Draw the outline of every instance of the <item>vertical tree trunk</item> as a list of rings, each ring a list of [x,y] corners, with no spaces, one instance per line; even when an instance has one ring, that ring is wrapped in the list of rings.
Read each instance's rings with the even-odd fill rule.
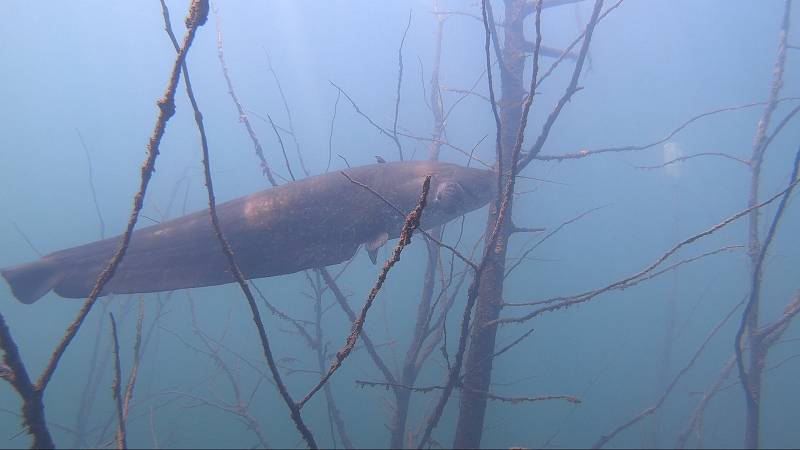
[[[505,270],[506,245],[511,232],[511,202],[509,202],[506,218],[500,225],[496,246],[486,253],[486,265],[481,278],[469,348],[465,365],[459,417],[453,446],[457,448],[475,448],[480,446],[487,400],[484,393],[489,391],[497,327],[484,325],[498,318],[503,302],[503,281]],[[519,127],[523,101],[526,94],[523,84],[524,56],[524,36],[523,32],[524,0],[505,0],[504,29],[504,43],[500,65],[501,83],[501,98],[498,105],[501,124],[501,147],[499,157],[502,161],[501,166],[505,172],[511,165],[511,154]],[[497,204],[490,210],[485,236],[491,235],[497,217]],[[507,173],[504,173],[501,185],[505,186]]]
[[[759,448],[762,378],[768,348],[764,344],[759,328],[759,318],[761,295],[762,273],[764,258],[759,232],[759,210],[756,209],[749,214],[749,255],[751,264],[752,280],[749,304],[744,317],[747,327],[747,334],[750,351],[749,367],[747,371],[747,382],[743,384],[746,391],[746,411],[745,448]],[[748,207],[758,204],[762,165],[767,141],[767,131],[778,101],[779,95],[784,83],[783,78],[784,73],[792,4],[792,0],[785,0],[783,17],[776,60],[773,73],[773,79],[767,105],[757,127],[753,147],[753,153],[750,161],[752,172]]]

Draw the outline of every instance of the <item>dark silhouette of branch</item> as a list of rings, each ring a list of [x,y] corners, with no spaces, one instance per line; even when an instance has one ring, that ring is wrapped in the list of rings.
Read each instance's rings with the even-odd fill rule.
[[[239,121],[243,123],[254,146],[255,153],[260,158],[262,173],[265,175],[272,186],[278,186],[274,177],[271,169],[263,153],[263,149],[250,122],[248,115],[242,106],[234,89],[225,60],[224,55],[222,36],[220,28],[220,19],[217,11],[215,11],[218,57],[226,83],[228,87],[228,92],[236,108],[239,115]]]
[[[724,227],[755,210],[771,203],[795,186],[800,180],[795,180],[788,187],[774,195],[765,201],[737,213],[717,224],[680,242],[663,254],[654,262],[639,272],[602,288],[589,291],[570,297],[562,297],[551,299],[545,302],[554,304],[538,309],[522,317],[502,319],[497,320],[495,324],[514,323],[522,323],[546,312],[550,312],[585,302],[605,292],[624,287],[650,273],[681,248],[714,233]]]
[[[711,156],[724,158],[738,162],[748,167],[750,166],[749,161],[732,156],[725,153],[717,152],[704,152],[700,153],[676,158],[675,158],[658,165],[642,166],[633,166],[637,169],[646,170],[650,170],[662,168],[678,163],[699,157]]]
[[[626,289],[642,282],[656,277],[663,274],[677,269],[684,265],[691,263],[709,256],[724,252],[741,249],[745,246],[741,245],[730,245],[708,251],[698,255],[681,260],[657,271],[653,270],[643,273],[639,272],[639,276],[624,283],[615,286],[612,290],[619,290]],[[534,306],[553,303],[586,295],[595,291],[588,291],[588,292],[569,297],[557,297],[545,300],[517,303],[505,302],[503,307],[511,307]]]
[[[331,85],[337,89],[339,93],[343,94],[348,101],[349,101],[356,112],[363,117],[375,128],[382,134],[386,136],[392,140],[397,147],[399,152],[402,154],[401,146],[397,137],[391,130],[388,130],[379,125],[363,112],[355,102],[346,91],[345,91],[335,83],[333,81],[329,81]]]
[[[490,103],[491,101],[488,97],[482,94],[478,93],[473,90],[469,90],[449,87],[447,86],[441,86],[442,91],[454,93],[469,96],[473,96]]]
[[[115,401],[115,408],[117,419],[117,424],[116,441],[118,449],[122,450],[127,449],[125,420],[123,410],[121,390],[121,373],[118,336],[117,331],[116,324],[113,313],[109,313],[113,342],[112,350],[114,357],[114,374],[112,386],[113,397]]]
[[[337,114],[338,106],[339,101],[341,96],[341,91],[337,91],[337,95],[336,100],[334,104],[333,113],[331,120],[329,136],[328,143],[328,161],[326,167],[325,174],[330,170],[331,161],[333,152],[333,141],[334,127]]]
[[[676,448],[685,448],[691,433],[696,430],[698,438],[698,449],[701,445],[701,431],[704,412],[711,400],[721,389],[722,385],[729,376],[735,366],[736,359],[734,354],[726,363],[720,373],[707,391],[704,392],[701,400],[698,404],[693,413],[689,425],[679,435],[676,444]]]
[[[411,340],[398,375],[402,384],[413,385],[430,351],[420,355],[426,339],[431,334],[430,325],[436,304],[432,304],[436,273],[441,270],[437,265],[441,260],[440,248],[426,239],[426,264],[423,283]],[[435,50],[430,83],[430,99],[423,97],[433,116],[432,138],[429,144],[429,160],[438,161],[442,143],[441,139],[445,133],[444,107],[441,92],[440,77],[443,35],[445,19],[441,16],[435,15],[437,22],[434,44]],[[407,428],[408,415],[411,402],[411,391],[394,389],[395,402],[388,427],[390,431],[390,447],[397,448],[407,446]],[[438,241],[442,239],[443,227],[439,226],[432,230],[432,234]],[[436,300],[438,302],[452,279],[452,274],[447,284],[442,279],[442,287]],[[439,0],[433,0],[434,11],[439,11]],[[424,76],[421,77],[423,92],[425,94]],[[421,58],[419,62],[421,75],[423,71]]]
[[[403,58],[402,53],[403,47],[411,22],[412,12],[409,10],[408,20],[398,50],[398,74],[396,94],[396,98],[392,131],[394,141],[397,146],[400,161],[404,160],[402,148],[397,137],[397,127],[401,97],[401,90],[403,75]]]
[[[323,296],[323,287],[320,280],[321,274],[317,269],[314,280],[309,276],[308,271],[304,272],[314,294],[312,300],[314,304],[314,312],[315,316],[314,325],[314,339],[307,342],[316,355],[318,371],[318,375],[324,373],[325,367],[326,353],[327,345],[323,345],[324,339],[322,326],[323,314],[322,302]],[[336,439],[334,431],[334,426],[338,432],[339,437],[344,447],[350,449],[355,447],[347,432],[343,418],[334,398],[330,383],[326,383],[323,388],[331,430],[331,438],[335,445]]]
[[[98,372],[98,358],[100,345],[105,341],[101,338],[110,301],[102,302],[102,309],[98,319],[97,331],[95,336],[91,359],[89,365],[89,372],[86,377],[86,382],[83,389],[81,397],[81,402],[76,417],[76,431],[75,440],[73,444],[73,448],[82,448],[84,444],[87,422],[89,415],[94,403],[94,399],[99,385],[98,381],[107,367],[105,357],[100,365],[100,372]]]
[[[561,62],[568,58],[574,59],[574,54],[570,51],[586,36],[586,30],[584,29],[569,46],[565,48],[555,61],[551,65],[538,81],[538,85],[541,85],[545,79],[549,77],[559,65]],[[618,0],[615,4],[611,6],[603,12],[597,20],[597,24],[604,19],[609,14],[620,6],[624,0]]]
[[[81,145],[86,157],[88,173],[88,180],[92,197],[100,228],[99,232],[101,240],[105,238],[105,225],[99,205],[97,197],[96,190],[94,185],[93,168],[91,159],[88,148],[82,135],[80,130],[76,129]]]
[[[204,175],[208,196],[209,213],[211,222],[223,253],[227,260],[231,273],[245,296],[251,311],[253,321],[257,329],[264,355],[280,394],[290,411],[290,416],[309,448],[318,448],[313,436],[303,421],[298,407],[294,402],[282,380],[271,351],[269,341],[256,303],[248,284],[235,259],[232,249],[221,228],[216,211],[216,204],[211,174],[209,150],[202,116],[194,96],[189,79],[187,67],[182,64],[186,80],[186,90],[194,111],[195,120],[200,136],[203,159]],[[224,64],[222,55],[221,34],[218,30],[218,47],[220,59]],[[165,12],[166,26],[174,45],[176,41],[171,33],[167,13]],[[162,9],[166,11],[166,6],[162,1]],[[248,125],[248,131],[252,131]]]
[[[540,45],[538,50],[541,57],[542,56],[556,58],[562,58],[571,60],[575,60],[578,56],[573,53],[557,48]],[[527,53],[532,53],[535,51],[536,45],[535,43],[527,41],[523,42],[523,47]]]
[[[268,444],[263,435],[258,425],[246,409],[241,407],[239,404],[235,405],[209,399],[199,395],[175,390],[169,390],[162,393],[164,394],[173,395],[191,400],[197,404],[211,407],[238,417],[243,422],[245,426],[253,431],[259,443],[252,448],[258,448],[259,446],[263,448],[269,448]]]
[[[133,362],[125,391],[123,402],[123,420],[127,422],[131,403],[138,374],[142,353],[141,349],[142,339],[142,328],[144,317],[144,301],[143,297],[140,297],[139,302],[139,308],[136,327],[136,331],[134,349]]]
[[[570,81],[563,95],[556,104],[546,120],[537,139],[518,166],[520,170],[524,169],[532,160],[538,156],[548,137],[551,129],[566,104],[579,89],[577,84],[584,64],[595,27],[598,22],[600,13],[603,5],[603,0],[598,0],[595,4],[591,17],[586,27],[584,34],[585,34]]]
[[[435,37],[434,41],[435,49],[430,81],[430,99],[423,97],[429,105],[433,115],[434,126],[432,132],[433,141],[431,141],[429,152],[429,158],[432,160],[438,160],[441,146],[440,140],[444,134],[445,129],[444,106],[441,93],[442,89],[440,78],[442,51],[442,47],[445,21],[440,16],[436,15],[437,24]],[[438,11],[439,7],[439,0],[434,0],[434,11]],[[421,76],[423,92],[425,91],[424,77]],[[422,63],[420,58],[420,70],[422,70]]]
[[[106,312],[112,301],[113,297],[103,303],[103,308],[99,316],[98,327],[94,346],[90,371],[81,398],[81,403],[78,413],[87,415],[76,419],[75,448],[83,448],[88,435],[99,431],[95,446],[104,442],[104,438],[113,423],[118,422],[115,410],[108,412],[104,425],[87,430],[87,424],[101,380],[108,369],[111,358],[114,354],[112,348],[113,342],[103,339],[102,326],[105,322]],[[137,352],[141,356],[152,335],[153,328],[159,319],[164,305],[157,295],[158,310],[149,329],[144,343]],[[124,323],[132,310],[131,305],[132,294],[122,302],[124,308],[116,323]],[[132,390],[135,383],[134,371],[138,373],[138,365],[137,356],[134,354],[134,366],[129,377],[126,389],[126,397],[130,388],[130,398],[129,403],[132,399]],[[100,343],[108,345],[108,349],[102,353],[102,358],[98,364],[97,359]],[[128,416],[128,405],[123,401],[123,416],[125,423],[129,423]],[[143,319],[143,298],[140,297],[140,318]],[[137,341],[141,343],[141,333],[137,327]]]
[[[36,247],[32,242],[24,231],[20,228],[16,222],[11,221],[12,226],[14,227],[17,232],[21,236],[28,246],[37,256],[41,257],[43,255]]]
[[[98,319],[98,329],[96,335],[97,344],[92,352],[98,352],[101,359],[97,362],[95,354],[92,358],[92,364],[86,385],[82,393],[80,414],[85,411],[88,417],[76,419],[77,430],[76,442],[84,443],[90,434],[97,434],[97,442],[106,442],[108,446],[114,443],[115,437],[106,440],[102,440],[111,428],[113,424],[117,423],[116,410],[108,411],[103,425],[87,430],[85,426],[94,405],[100,382],[107,371],[112,370],[111,364],[113,356],[113,340],[103,339],[103,326],[108,315],[107,311],[113,302],[121,302],[113,299],[116,298],[112,295],[106,298],[98,299],[104,304]],[[128,295],[121,301],[122,311],[118,316],[117,323],[125,323],[132,310],[131,300],[134,295]],[[100,343],[104,344],[104,351],[100,353]]]
[[[433,236],[427,231],[423,229],[419,229],[418,231],[425,235],[429,239],[436,243],[439,246],[447,249],[462,261],[474,269],[478,267],[476,264],[465,256],[455,248],[445,243]],[[402,210],[388,200],[375,190],[363,183],[350,177],[345,171],[339,172],[351,182],[367,190],[380,199],[389,206],[395,210],[401,217],[403,214]]]
[[[570,403],[579,404],[583,402],[575,396],[569,395],[547,395],[531,397],[527,396],[505,396],[487,392],[479,392],[489,399],[513,404],[528,403],[551,400],[564,400]],[[433,385],[435,386],[416,387],[408,385],[366,381],[362,380],[355,380],[356,383],[360,388],[369,387],[398,388],[419,393],[429,393],[435,391],[445,390],[446,386]],[[455,387],[461,390],[470,390],[459,384]]]
[[[599,206],[586,211],[573,218],[563,222],[536,242],[535,244],[525,251],[511,267],[507,269],[504,277],[507,278],[511,272],[519,266],[528,256],[532,252],[540,245],[565,227],[575,222],[596,211],[606,207],[607,206]]]
[[[736,335],[735,346],[738,368],[741,382],[747,393],[752,394],[753,387],[749,385],[748,375],[744,367],[743,354],[742,350],[744,334],[748,327],[758,325],[749,323],[750,315],[759,302],[763,267],[767,252],[774,239],[778,226],[783,216],[794,187],[800,179],[797,174],[800,169],[800,148],[798,148],[794,161],[790,187],[785,192],[774,215],[766,236],[760,247],[753,270],[751,281],[751,288],[748,302]],[[758,330],[751,330],[751,336],[758,334]],[[757,399],[751,398],[752,403],[757,406]],[[761,355],[754,355],[753,358],[761,358]],[[763,347],[765,353],[768,347]]]
[[[139,189],[134,198],[134,205],[119,247],[99,276],[86,301],[73,322],[68,328],[63,338],[54,351],[46,367],[36,383],[36,390],[43,391],[52,377],[64,352],[71,342],[108,281],[110,280],[122,260],[127,249],[135,226],[142,208],[147,187],[155,167],[156,158],[159,152],[159,146],[168,121],[175,114],[175,105],[174,101],[175,93],[180,76],[181,68],[198,28],[206,22],[208,11],[208,2],[204,0],[193,0],[189,13],[185,21],[187,29],[172,69],[165,94],[157,103],[159,112],[154,129],[147,146],[148,155],[141,169],[141,181]]]
[[[0,348],[3,352],[3,359],[0,368],[0,378],[9,382],[21,398],[23,403],[22,412],[23,426],[28,434],[32,436],[31,448],[56,448],[47,426],[42,398],[42,390],[36,390],[36,386],[32,384],[16,344],[1,312],[0,314]]]
[[[502,60],[502,55],[496,35],[496,31],[492,32],[494,19],[491,25],[489,19],[491,15],[491,3],[484,0],[482,2],[482,14],[484,29],[484,51],[486,67],[485,72],[487,76],[490,106],[495,123],[495,146],[497,170],[497,193],[502,192],[503,161],[502,154],[502,124],[498,110],[494,89],[491,59],[490,45],[493,41],[495,45],[495,54],[502,72],[507,70],[504,66]]]
[[[534,68],[528,96],[524,98],[521,87],[513,79],[520,78],[524,64],[514,62],[515,70],[502,78],[505,83],[514,83],[514,88],[504,88],[503,103],[504,126],[508,131],[504,134],[502,142],[511,146],[511,151],[498,151],[498,177],[506,176],[505,189],[501,189],[486,227],[487,236],[485,251],[472,286],[480,288],[481,280],[486,277],[486,287],[481,291],[470,289],[466,308],[471,309],[477,300],[476,312],[478,332],[472,340],[467,365],[465,383],[472,392],[466,392],[462,399],[454,446],[458,447],[479,445],[487,397],[479,392],[487,390],[491,373],[491,362],[496,334],[496,327],[484,328],[486,322],[492,322],[499,312],[499,300],[502,296],[502,283],[510,220],[506,221],[506,216],[510,217],[516,175],[523,167],[520,155],[528,111],[533,100],[537,84],[539,49],[534,50]],[[459,343],[454,364],[449,373],[447,386],[426,427],[420,446],[424,446],[441,415],[452,389],[459,377],[467,340],[471,313],[465,311]],[[569,99],[580,75],[603,0],[597,0],[578,59],[571,83],[559,104]],[[512,55],[519,51],[519,41],[523,39],[521,20],[515,19],[515,27],[506,27],[506,55]],[[541,147],[546,139],[548,129],[559,115],[557,111],[550,115],[535,146]],[[507,176],[502,165],[506,159],[511,166]],[[484,27],[488,31],[487,14],[483,11]],[[541,10],[540,6],[537,10],[536,25],[540,22]],[[502,178],[498,179],[498,187],[502,187]],[[542,38],[537,37],[538,48]],[[512,8],[508,2],[507,11]]]
[[[739,307],[743,304],[745,299],[744,298],[736,304],[716,326],[712,329],[688,362],[675,376],[663,393],[654,404],[644,410],[609,433],[603,436],[594,444],[592,448],[597,449],[602,448],[618,434],[648,416],[656,412],[661,406],[680,380],[691,368],[703,352],[710,341],[716,334],[728,321]]]
[[[76,435],[76,431],[68,427],[54,422],[48,419],[48,426],[71,435]],[[7,414],[12,415],[18,418],[24,418],[20,413],[6,408],[0,407],[0,411]],[[2,368],[0,365],[0,379],[4,378],[3,377]],[[14,437],[21,435],[24,431],[24,430],[14,435]]]
[[[250,283],[263,302],[273,315],[292,324],[300,335],[303,336],[305,340],[310,342],[311,338],[304,325],[310,325],[313,323],[311,322],[292,318],[271,304],[261,290],[255,283]]]
[[[283,155],[287,170],[292,180],[295,181],[296,179],[292,171],[290,162],[289,161],[283,141],[279,132],[274,122],[269,114],[267,114],[267,118],[278,140]]]
[[[295,145],[295,149],[302,169],[304,174],[308,177],[310,174],[305,165],[297,136],[293,124],[292,116],[287,99],[278,76],[272,64],[270,54],[265,50],[267,49],[262,47],[266,57],[268,65],[268,69],[273,76],[277,87],[287,116],[288,126],[289,130],[288,131]],[[271,117],[269,122],[272,122]]]
[[[357,318],[355,313],[347,302],[347,299],[339,287],[335,280],[330,274],[326,268],[317,269],[322,276],[328,287],[334,295],[334,298],[353,324]],[[366,349],[371,358],[382,374],[387,381],[393,383],[395,379],[391,371],[377,352],[376,347],[367,333],[368,332],[362,330],[360,337],[363,342]]]
[[[313,387],[297,405],[302,408],[336,371],[352,351],[364,326],[367,314],[382,286],[390,270],[399,260],[403,249],[410,243],[413,232],[419,227],[423,211],[426,205],[428,192],[430,188],[431,175],[425,178],[417,205],[407,216],[403,225],[399,241],[390,257],[385,263],[359,315],[352,325],[352,330],[346,341],[345,345],[337,352],[333,363],[317,385]]]
[[[780,317],[772,323],[759,329],[758,333],[763,339],[764,344],[768,347],[770,347],[778,342],[778,340],[786,329],[791,321],[800,311],[800,292],[799,290],[793,299],[786,307]]]
[[[767,249],[772,239],[783,212],[788,195],[787,193],[774,217],[764,243],[761,243],[759,235],[759,211],[755,210],[749,215],[748,234],[751,275],[750,297],[743,313],[743,317],[734,342],[739,377],[745,395],[746,405],[746,418],[744,446],[748,448],[755,448],[759,446],[760,420],[761,374],[768,349],[762,345],[761,337],[756,334],[759,324],[763,264]],[[750,161],[752,168],[748,206],[758,203],[763,160],[771,138],[766,135],[772,116],[778,105],[780,92],[784,84],[784,75],[792,4],[792,0],[785,0],[783,18],[779,35],[778,50],[774,64],[773,75],[769,96],[763,113],[757,124]],[[742,353],[744,334],[749,330],[748,340],[751,350],[749,371],[745,369]],[[798,168],[800,161],[800,148],[798,148],[791,180],[796,183]],[[776,130],[777,135],[791,115]]]
[[[473,145],[472,149],[468,151],[461,147],[455,145],[442,138],[434,138],[418,136],[408,133],[398,132],[398,135],[419,141],[427,142],[434,145],[444,146],[455,150],[468,158],[467,165],[473,160],[479,163],[487,169],[492,169],[492,165],[474,156],[474,152],[481,143],[486,139],[487,135],[482,136],[480,140]]]
[[[495,99],[492,79],[490,55],[490,47],[492,34],[489,22],[488,1],[482,0],[482,15],[485,35],[484,48],[488,86],[493,114],[495,118],[496,131],[497,177],[498,197],[494,205],[498,212],[493,225],[487,226],[487,237],[482,259],[475,272],[474,278],[468,291],[467,302],[463,314],[457,350],[454,363],[449,366],[446,382],[442,393],[427,420],[418,447],[421,448],[427,445],[433,430],[437,425],[453,390],[460,381],[460,375],[466,348],[473,308],[478,297],[482,276],[490,260],[490,256],[495,254],[500,229],[504,226],[504,219],[513,195],[514,174],[516,170],[516,158],[512,158],[512,168],[509,179],[506,185],[507,190],[503,190],[503,178],[504,174],[501,132],[502,126]],[[537,26],[539,22],[541,7],[537,14]],[[536,75],[534,71],[531,84],[535,83]],[[496,48],[498,60],[501,56],[498,48]],[[500,75],[504,75],[507,69],[503,68]],[[443,352],[447,351],[446,346],[442,346]],[[528,99],[532,101],[532,92]],[[538,59],[538,50],[535,55]]]
[[[667,142],[690,125],[699,120],[707,117],[726,112],[730,112],[760,106],[766,105],[766,102],[751,103],[720,108],[702,113],[694,116],[682,123],[663,137],[655,141],[641,145],[634,145],[610,147],[591,150],[583,150],[557,155],[538,155],[531,159],[545,161],[554,161],[559,162],[571,159],[580,159],[597,154],[639,151],[645,150]],[[788,97],[777,100],[779,102],[800,100],[800,97]]]
[[[227,402],[221,401],[208,406],[225,405],[221,409],[238,417],[244,422],[248,429],[253,432],[261,447],[265,448],[270,447],[259,424],[249,411],[249,401],[245,401],[239,382],[233,371],[220,355],[219,349],[223,348],[241,360],[261,376],[250,398],[255,394],[260,384],[261,380],[268,379],[268,375],[257,366],[222,344],[221,340],[215,340],[209,336],[201,329],[197,320],[196,309],[192,297],[188,295],[191,315],[191,324],[194,334],[198,336],[206,349],[195,347],[174,332],[166,330],[171,334],[179,339],[184,345],[193,350],[208,356],[225,375],[231,387],[234,397],[233,401]]]

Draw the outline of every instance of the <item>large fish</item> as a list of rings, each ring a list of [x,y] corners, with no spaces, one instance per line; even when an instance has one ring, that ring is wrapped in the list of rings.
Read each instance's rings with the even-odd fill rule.
[[[463,167],[447,163],[415,161],[368,165],[311,177],[219,204],[217,210],[222,228],[234,251],[236,260],[247,279],[286,274],[340,263],[352,257],[360,245],[365,244],[374,263],[376,250],[389,239],[398,237],[405,217],[374,194],[379,194],[406,214],[416,205],[426,176],[432,176],[427,206],[423,212],[422,228],[429,228],[442,224],[488,203],[496,193],[496,175],[490,171]],[[123,260],[101,294],[155,292],[232,283],[234,279],[211,226],[208,209],[135,231]],[[34,262],[0,270],[18,300],[29,305],[51,290],[62,297],[81,298],[88,296],[98,276],[120,244],[121,236],[111,238],[51,253]],[[369,186],[373,192],[353,182]]]

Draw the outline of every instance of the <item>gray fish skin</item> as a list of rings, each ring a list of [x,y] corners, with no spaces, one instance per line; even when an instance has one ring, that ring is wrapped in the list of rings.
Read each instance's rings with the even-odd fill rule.
[[[303,179],[216,205],[221,227],[234,252],[237,263],[247,279],[281,275],[340,263],[352,258],[360,245],[367,243],[373,257],[375,249],[386,240],[398,237],[404,220],[404,215],[416,205],[426,176],[432,176],[427,206],[423,212],[422,226],[427,229],[440,225],[488,203],[496,194],[496,173],[489,171],[430,161],[411,161],[367,165]],[[234,280],[210,222],[208,210],[202,210],[179,218],[136,230],[125,255],[115,274],[102,291],[102,295],[157,292],[230,283]],[[18,300],[29,305],[51,290],[62,297],[83,298],[88,296],[98,276],[119,246],[121,235],[52,253],[34,262],[0,270]],[[368,190],[350,181],[341,172],[369,187],[402,210],[402,215]]]

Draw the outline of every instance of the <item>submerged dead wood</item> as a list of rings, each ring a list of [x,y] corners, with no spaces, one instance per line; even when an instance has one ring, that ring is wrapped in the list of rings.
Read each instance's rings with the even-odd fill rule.
[[[216,210],[216,204],[211,173],[208,143],[203,123],[203,119],[190,84],[187,66],[182,62],[182,68],[185,73],[187,93],[193,108],[196,123],[200,137],[202,151],[205,183],[207,190],[210,219],[216,236],[221,246],[228,263],[231,273],[240,287],[249,305],[254,323],[257,329],[263,352],[272,375],[280,394],[290,411],[291,418],[309,448],[318,448],[311,432],[302,419],[299,408],[291,397],[282,379],[274,359],[264,325],[255,300],[243,273],[236,261],[232,248],[224,234]],[[163,6],[165,13],[166,27],[174,45],[176,42],[170,28],[166,6]],[[269,166],[264,166],[266,172]],[[221,40],[220,45],[220,55],[221,53]]]
[[[746,419],[744,443],[745,448],[755,448],[759,447],[760,433],[762,374],[769,347],[765,346],[759,331],[763,265],[767,251],[780,221],[791,189],[789,189],[774,217],[766,238],[762,242],[759,235],[759,209],[754,209],[749,215],[749,226],[748,237],[751,277],[750,296],[746,305],[734,343],[739,377],[744,391],[746,403]],[[748,203],[750,207],[759,203],[759,193],[761,186],[762,165],[768,144],[772,140],[767,137],[767,131],[773,114],[777,106],[779,95],[784,83],[783,79],[785,67],[792,4],[792,0],[785,0],[783,17],[769,97],[764,112],[757,125],[750,162],[752,170]],[[750,348],[749,368],[745,368],[743,353],[745,335]],[[800,150],[799,148],[792,173],[792,185],[797,182],[798,166],[800,162]]]
[[[199,27],[206,23],[208,11],[208,2],[203,0],[194,0],[191,4],[185,23],[187,29],[172,69],[164,96],[157,102],[159,114],[147,147],[148,155],[141,169],[141,180],[139,189],[134,198],[134,204],[120,246],[98,278],[90,294],[78,314],[53,352],[45,368],[35,384],[31,384],[9,331],[0,317],[0,343],[10,374],[4,378],[9,380],[23,399],[23,411],[24,423],[28,432],[33,436],[32,446],[36,448],[52,448],[54,444],[47,430],[44,418],[43,396],[46,388],[57,368],[59,361],[77,333],[101,293],[104,286],[111,278],[123,258],[142,208],[147,188],[155,166],[155,162],[159,152],[159,146],[168,122],[175,112],[175,93],[180,76],[181,68]]]
[[[481,278],[475,306],[475,322],[464,370],[464,385],[467,389],[462,396],[454,447],[478,447],[481,441],[487,397],[479,393],[489,391],[497,327],[488,324],[498,319],[502,304],[507,242],[512,231],[511,216],[515,176],[540,152],[564,106],[578,89],[577,85],[603,5],[603,0],[595,1],[593,12],[587,26],[571,79],[564,93],[546,120],[537,139],[525,157],[520,157],[524,129],[527,124],[527,116],[537,85],[538,70],[534,70],[527,99],[521,82],[525,63],[522,48],[525,42],[523,30],[523,2],[516,0],[505,0],[505,35],[503,53],[497,57],[503,62],[501,71],[502,93],[499,112],[493,100],[492,105],[497,121],[497,147],[499,175],[498,184],[504,186],[502,201],[498,200],[487,221],[486,233],[490,236],[481,266],[486,268],[475,276]],[[489,53],[490,24],[484,7],[484,21],[486,33],[485,54]],[[538,3],[536,10],[537,31],[542,5]],[[538,49],[534,51],[534,68],[538,68]],[[540,31],[537,32],[536,48],[541,45]],[[487,55],[487,70],[491,70]],[[490,83],[490,95],[493,88]]]
[[[352,351],[363,329],[367,314],[385,281],[391,268],[400,260],[401,253],[411,241],[411,236],[420,226],[423,211],[427,203],[427,198],[431,181],[431,176],[427,176],[423,183],[422,190],[417,205],[406,217],[399,240],[391,256],[385,263],[357,318],[353,323],[351,332],[346,341],[345,345],[336,353],[334,361],[318,384],[312,388],[297,405],[302,408],[339,368]]]

